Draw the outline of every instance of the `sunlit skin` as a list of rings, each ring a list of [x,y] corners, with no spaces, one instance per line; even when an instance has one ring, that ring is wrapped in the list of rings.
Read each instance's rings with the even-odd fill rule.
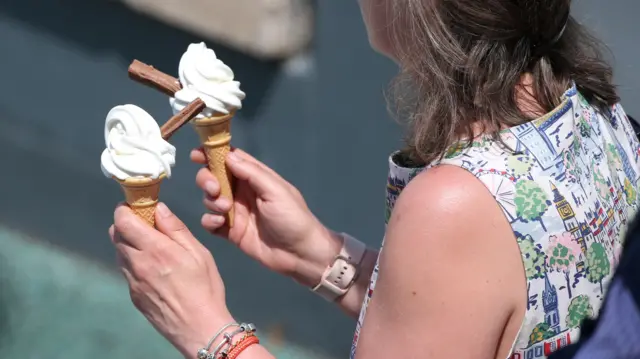
[[[519,252],[511,227],[493,197],[479,181],[463,169],[444,165],[422,172],[404,190],[397,201],[385,235],[385,249],[380,259],[381,271],[359,340],[357,359],[408,358],[463,358],[486,359],[507,357],[524,315],[526,307],[526,284]],[[196,351],[222,326],[234,318],[226,306],[224,285],[212,256],[169,209],[162,204],[156,216],[157,230],[148,227],[125,206],[116,208],[111,236],[119,255],[121,267],[129,283],[134,303],[160,333],[164,335],[186,358],[195,358]],[[266,165],[241,150],[234,150],[226,163],[236,179],[235,226],[229,231],[224,224],[224,216],[208,212],[203,215],[201,225],[210,232],[227,239],[267,268],[295,279],[306,287],[317,284],[325,268],[340,249],[340,240],[311,213],[299,191]],[[388,29],[391,0],[359,0],[371,47],[394,60]],[[378,252],[372,249],[367,252],[358,281],[337,304],[349,315],[356,316],[359,311]],[[214,176],[204,168],[197,173],[196,184],[203,192],[203,203],[207,210],[225,214],[233,203],[219,195],[220,188]],[[273,357],[263,346],[255,345],[242,354],[242,359],[264,359]],[[206,161],[201,149],[196,149],[190,154],[193,162],[204,165]],[[528,99],[523,102],[523,110],[536,108],[535,103]],[[473,306],[467,301],[473,296]],[[256,305],[263,307],[258,298]]]

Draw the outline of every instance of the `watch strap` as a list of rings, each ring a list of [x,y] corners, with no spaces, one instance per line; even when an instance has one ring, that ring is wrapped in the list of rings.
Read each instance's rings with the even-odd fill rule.
[[[327,300],[331,302],[344,295],[355,281],[359,273],[360,265],[366,251],[366,245],[362,242],[345,233],[339,234],[343,239],[343,245],[340,252],[334,259],[333,263],[327,267],[319,284],[311,290]]]

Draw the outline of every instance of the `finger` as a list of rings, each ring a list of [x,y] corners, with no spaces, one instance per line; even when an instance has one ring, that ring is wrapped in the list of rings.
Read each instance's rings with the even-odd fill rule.
[[[184,248],[188,250],[194,249],[200,244],[191,233],[185,224],[163,203],[158,203],[156,210],[156,226],[159,231],[175,241],[177,243]]]
[[[207,231],[216,236],[221,237],[225,239],[229,239],[229,234],[230,228],[224,225],[226,220],[223,216],[215,214],[204,214],[201,220],[201,224]]]
[[[127,267],[128,263],[127,261],[122,254],[118,251],[117,253],[116,251],[116,261],[117,265],[119,268],[123,268]]]
[[[192,162],[204,165],[208,163],[207,162],[206,156],[202,147],[198,147],[200,148],[193,149],[190,154],[190,158]]]
[[[278,176],[276,176],[262,166],[261,166],[254,162],[245,160],[234,152],[230,152],[227,157],[227,165],[229,169],[236,178],[246,181],[258,196],[265,198],[274,198],[282,194],[285,190],[285,182]]]
[[[121,240],[118,232],[115,232],[113,241],[116,252],[116,258],[118,266],[121,270],[127,270],[132,273],[132,263],[136,260],[133,258],[140,258],[139,256],[142,252],[130,246]]]
[[[123,237],[120,233],[116,231],[115,226],[116,225],[112,225],[109,230],[111,241],[117,251],[122,251],[124,254],[124,250],[131,251],[140,252],[140,250],[134,247],[126,240]]]
[[[132,248],[121,243],[115,244],[116,252],[116,258],[118,266],[122,269],[122,268],[131,269],[131,261],[132,263],[131,257],[136,255],[133,251],[141,252]]]
[[[137,216],[132,211],[126,204],[121,204],[117,206],[114,215],[114,242],[119,242],[139,250],[142,250],[146,247],[152,246],[154,241],[158,236],[158,232]]]
[[[206,194],[212,197],[218,197],[220,194],[220,187],[219,183],[215,177],[210,171],[210,170],[206,168],[201,168],[198,172],[196,176],[196,182],[197,186],[203,190]]]
[[[137,285],[138,282],[136,278],[133,274],[133,272],[131,268],[127,266],[120,266],[120,270],[127,283],[128,283],[130,295],[132,300],[136,306],[133,293],[133,288],[135,288],[138,284]]]
[[[208,213],[203,215],[201,220],[201,224],[207,231],[214,232],[223,227],[225,222],[225,217],[221,215]]]
[[[116,245],[115,238],[115,226],[113,225],[111,225],[108,230],[109,236],[112,244]]]
[[[226,198],[222,197],[215,198],[207,195],[205,195],[203,199],[203,203],[206,208],[210,211],[219,213],[223,214],[228,212],[231,210],[232,204],[230,200]]]
[[[254,163],[259,166],[264,170],[279,178],[282,178],[279,174],[262,162],[258,160],[254,157],[248,153],[238,148],[234,148],[233,153],[238,155],[241,159]]]

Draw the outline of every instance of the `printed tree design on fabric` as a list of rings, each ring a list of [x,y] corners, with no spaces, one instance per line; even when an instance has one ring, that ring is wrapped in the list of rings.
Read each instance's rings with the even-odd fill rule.
[[[464,151],[469,145],[470,144],[461,141],[456,143],[448,148],[445,153],[444,156],[445,159],[450,159],[455,157],[460,153]]]
[[[601,293],[603,293],[603,287],[602,282],[605,277],[610,274],[610,263],[605,249],[603,245],[597,242],[592,244],[587,251],[587,267],[588,265],[587,279],[592,283],[601,285],[600,286]]]
[[[581,174],[580,168],[576,164],[575,156],[572,151],[565,151],[562,153],[563,159],[563,164],[565,168],[567,178],[571,183],[575,183],[578,179]]]
[[[572,233],[568,232],[565,232],[559,236],[552,235],[549,239],[549,245],[547,249],[547,263],[548,269],[559,272],[563,272],[565,277],[569,299],[572,298],[570,276],[571,268],[573,268],[581,252],[580,245],[576,242]]]
[[[532,331],[529,337],[529,346],[534,344],[553,337],[555,334],[551,329],[550,331],[550,326],[547,322],[543,322],[536,325]]]
[[[538,220],[545,232],[547,232],[543,222],[542,217],[547,210],[551,203],[543,189],[535,182],[530,180],[521,180],[516,183],[516,192],[515,197],[516,213],[519,218],[525,222]]]
[[[615,170],[619,171],[623,169],[622,161],[619,153],[617,147],[613,144],[609,143],[606,147],[607,161],[613,175],[615,173],[614,170]]]
[[[388,224],[389,220],[390,219],[392,210],[390,206],[388,205],[386,205],[385,208],[385,224]]]
[[[579,154],[582,149],[583,146],[581,137],[579,136],[574,136],[573,147],[573,151],[575,154]]]
[[[489,138],[485,137],[475,138],[472,142],[466,141],[460,141],[448,147],[443,156],[446,159],[450,159],[456,157],[472,148],[481,148],[485,151],[489,151],[489,148],[493,141]]]
[[[610,198],[611,194],[609,191],[609,186],[608,182],[605,177],[600,170],[593,159],[592,160],[591,165],[593,176],[596,186],[598,194],[603,201],[608,202]]]
[[[507,158],[507,167],[509,171],[515,178],[519,178],[526,175],[530,172],[532,168],[534,163],[531,158],[524,154],[520,154],[518,155],[512,155]]]
[[[579,327],[582,321],[587,318],[593,317],[594,313],[593,308],[590,303],[588,295],[579,295],[571,300],[568,309],[568,313],[566,319],[566,324],[568,328],[574,328]]]
[[[563,163],[565,170],[565,175],[569,183],[577,183],[585,194],[586,192],[580,179],[582,176],[582,169],[577,164],[575,155],[573,151],[567,150],[562,153]],[[579,149],[574,148],[574,150],[579,152]],[[576,143],[580,144],[574,140],[574,147]],[[575,137],[578,138],[578,136]]]
[[[584,138],[590,137],[591,133],[591,127],[589,123],[588,123],[585,118],[584,115],[580,116],[580,120],[578,121],[578,125],[580,133],[580,135]]]
[[[545,265],[546,259],[546,255],[541,249],[540,245],[535,244],[531,236],[530,235],[522,236],[516,232],[517,240],[523,258],[523,262],[526,276],[529,281],[536,279],[541,279],[545,276],[547,269]],[[530,286],[530,282],[527,287],[527,293],[528,301],[527,308],[529,308],[537,303],[537,294],[530,296],[529,294]]]
[[[627,177],[625,177],[624,182],[624,191],[626,199],[626,203],[630,205],[634,205],[636,203],[637,199],[637,191]]]

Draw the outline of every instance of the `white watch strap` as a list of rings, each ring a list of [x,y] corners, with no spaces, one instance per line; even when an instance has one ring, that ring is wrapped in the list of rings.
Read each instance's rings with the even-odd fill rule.
[[[366,249],[366,245],[362,242],[345,233],[340,233],[343,240],[343,245],[339,254],[335,257],[334,261],[325,271],[319,284],[311,290],[331,302],[345,294],[349,289],[357,277],[360,268],[360,264],[364,256]]]

